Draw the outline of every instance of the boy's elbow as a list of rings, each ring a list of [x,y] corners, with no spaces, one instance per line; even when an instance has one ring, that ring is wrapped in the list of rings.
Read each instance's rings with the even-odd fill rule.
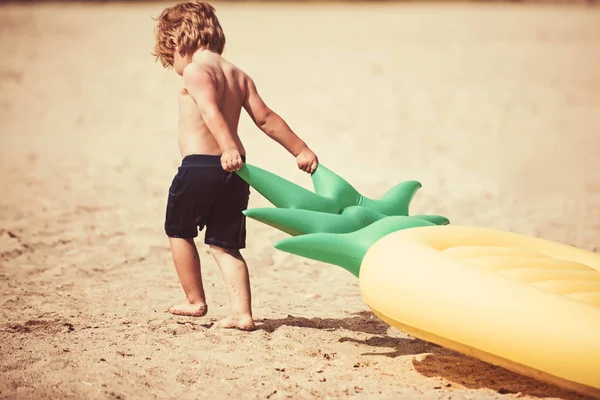
[[[258,127],[262,130],[264,130],[271,124],[272,124],[273,119],[277,117],[277,116],[271,109],[267,108],[264,108],[257,116],[256,114],[255,122]]]

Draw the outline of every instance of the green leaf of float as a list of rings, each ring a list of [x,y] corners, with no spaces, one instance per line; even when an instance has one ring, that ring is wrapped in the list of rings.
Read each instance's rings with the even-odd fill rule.
[[[272,173],[255,166],[248,164],[244,164],[236,173],[270,202],[275,206],[279,208],[286,208],[312,210],[333,213],[339,213],[341,210],[332,199],[325,198]]]
[[[437,215],[433,215],[435,214],[429,215],[417,214],[412,216],[412,217],[422,219],[426,221],[431,222],[436,225],[447,225],[450,223],[449,219],[443,216]]]
[[[343,210],[341,214],[335,214],[316,211],[297,209],[263,208],[251,209],[244,211],[245,215],[251,218],[280,230],[293,236],[304,234],[319,233],[347,233],[359,230],[379,220],[389,217],[369,208],[362,206],[349,206]],[[444,217],[435,215],[419,215],[415,217],[440,225],[445,225],[449,223],[448,219]]]
[[[378,212],[368,209],[361,215],[356,217],[352,215],[352,205],[339,214],[300,209],[264,208],[246,210],[243,214],[251,218],[294,236],[313,233],[342,233],[351,232],[360,229],[381,218]]]
[[[327,198],[335,199],[340,209],[344,209],[349,206],[357,205],[361,205],[389,216],[408,215],[410,204],[416,193],[422,186],[420,182],[412,180],[399,183],[390,189],[379,199],[373,199],[366,197],[358,192],[352,185],[343,178],[319,163],[318,168],[312,176],[313,185],[316,193]]]
[[[347,181],[320,164],[312,177],[315,193],[308,190],[261,168],[245,163],[242,168],[237,171],[238,175],[275,206],[279,208],[301,209],[338,214],[348,207],[360,205],[390,216],[395,215],[408,215],[409,205],[417,191],[422,187],[418,181],[405,181],[388,190],[380,199],[374,200],[366,197],[361,194],[351,185]]]
[[[340,266],[356,276],[359,277],[361,263],[369,248],[381,238],[393,232],[410,228],[435,225],[434,223],[416,217],[402,216],[394,216],[378,220],[364,228],[353,232],[336,234],[328,233],[315,233],[287,238],[275,243],[274,247],[279,250],[307,258]]]
[[[389,216],[396,216],[401,215],[408,216],[410,204],[417,192],[422,186],[418,181],[405,181],[396,185],[390,189],[379,199],[371,199],[363,196],[359,204],[371,208]]]

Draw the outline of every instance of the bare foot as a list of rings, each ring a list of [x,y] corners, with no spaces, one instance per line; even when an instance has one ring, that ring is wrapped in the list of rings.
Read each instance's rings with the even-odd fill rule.
[[[213,324],[212,328],[223,329],[236,329],[246,331],[253,331],[255,328],[255,324],[253,318],[249,316],[233,317],[230,316],[219,321]]]
[[[168,311],[172,314],[180,316],[197,317],[202,317],[207,314],[208,308],[206,304],[196,303],[197,304],[192,304],[187,301],[182,302],[182,303],[169,307]]]

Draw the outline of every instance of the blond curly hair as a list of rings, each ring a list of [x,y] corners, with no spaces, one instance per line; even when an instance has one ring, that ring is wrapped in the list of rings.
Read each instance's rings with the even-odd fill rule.
[[[179,52],[183,57],[190,56],[199,49],[203,48],[219,54],[223,53],[226,41],[222,28],[216,16],[214,7],[206,1],[187,1],[165,8],[156,20],[158,24],[154,31],[156,39],[154,52],[151,54],[166,68],[173,67],[175,50]]]

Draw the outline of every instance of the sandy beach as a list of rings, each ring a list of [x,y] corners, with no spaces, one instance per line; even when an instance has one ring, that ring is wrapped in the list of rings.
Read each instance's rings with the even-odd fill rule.
[[[228,299],[218,268],[198,236],[210,313],[201,319],[175,317],[165,310],[183,296],[172,262],[163,226],[168,187],[180,161],[176,140],[178,76],[153,61],[153,20],[167,3],[0,5],[0,314],[0,397],[4,399],[330,399],[584,399],[575,394],[416,339],[377,320],[362,300],[357,279],[341,268],[276,251],[271,244],[287,235],[249,219],[247,245],[243,253],[249,264],[257,331],[251,332],[213,330],[210,323],[228,314]],[[253,76],[264,99],[314,148],[323,164],[348,180],[362,193],[375,199],[400,180],[417,180],[424,184],[411,205],[411,214],[442,214],[453,223],[503,229],[549,239],[595,251],[600,249],[600,7],[514,4],[293,4],[214,3],[228,40],[225,55]],[[239,128],[251,163],[311,189],[310,177],[296,168],[295,159],[259,131],[244,114]],[[271,206],[253,190],[249,207]]]

